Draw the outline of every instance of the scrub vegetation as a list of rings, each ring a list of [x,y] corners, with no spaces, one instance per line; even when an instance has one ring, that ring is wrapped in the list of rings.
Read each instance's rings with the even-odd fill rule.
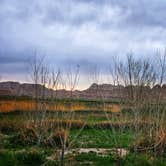
[[[141,165],[150,166],[166,166],[166,104],[161,92],[161,88],[165,82],[166,56],[160,56],[158,64],[153,64],[147,60],[143,60],[135,59],[132,55],[128,55],[125,61],[116,60],[110,71],[114,83],[117,87],[123,85],[126,87],[125,98],[120,98],[119,101],[106,101],[103,93],[99,99],[93,100],[77,100],[73,98],[73,92],[78,83],[79,69],[79,65],[74,71],[69,71],[67,78],[63,79],[60,71],[55,72],[51,72],[42,60],[35,59],[32,64],[32,79],[36,87],[35,92],[35,96],[33,99],[17,98],[13,99],[11,98],[1,99],[0,128],[0,165],[23,165],[35,165],[51,166],[55,165],[66,166],[90,165],[95,166],[99,165],[108,166],[112,165],[119,166],[137,166]],[[55,90],[61,88],[69,87],[70,93],[70,99],[59,99],[51,94],[50,98],[46,98],[44,90],[46,86]],[[156,92],[152,94],[147,90],[156,86]],[[98,72],[94,72],[96,84],[98,79]],[[39,92],[37,84],[42,85],[43,90]],[[158,66],[156,72],[156,65]]]

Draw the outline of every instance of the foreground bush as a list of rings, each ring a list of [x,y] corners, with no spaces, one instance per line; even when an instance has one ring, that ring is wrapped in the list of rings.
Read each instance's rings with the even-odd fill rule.
[[[156,154],[158,156],[164,156],[166,153],[166,131],[161,128],[159,131],[155,131],[155,132],[154,136],[144,135],[144,137],[143,137],[138,140],[133,148],[134,148],[139,152],[152,152]]]
[[[7,119],[1,119],[0,122],[0,132],[5,133],[3,134],[8,134],[12,132],[17,132],[22,128],[24,128],[24,123],[20,121],[13,120]]]
[[[16,135],[15,136],[10,138],[10,143],[20,145],[35,145],[37,143],[38,137],[36,133],[35,129],[29,128],[25,128],[23,129]]]
[[[61,148],[62,148],[62,147],[65,143],[68,147],[68,136],[69,136],[67,131],[65,130],[60,130],[62,131],[57,131],[51,134],[52,135],[45,140],[44,141],[45,145],[50,146]]]

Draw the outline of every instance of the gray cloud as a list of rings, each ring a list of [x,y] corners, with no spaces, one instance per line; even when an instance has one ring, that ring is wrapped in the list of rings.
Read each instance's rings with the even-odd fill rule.
[[[86,72],[86,66],[92,66],[97,63],[101,66],[108,65],[111,61],[111,56],[118,55],[123,58],[127,52],[132,50],[136,56],[151,56],[157,48],[161,48],[165,47],[166,39],[166,32],[165,28],[166,24],[166,2],[163,0],[142,0],[138,1],[128,0],[75,0],[30,0],[26,1],[18,0],[0,0],[0,55],[1,59],[0,64],[4,66],[12,65],[13,67],[10,68],[4,67],[0,69],[1,73],[10,73],[10,70],[18,73],[20,72],[20,68],[15,66],[21,66],[22,71],[23,64],[27,62],[32,56],[36,49],[39,55],[46,55],[48,63],[55,66],[62,67],[69,65],[81,64]]]

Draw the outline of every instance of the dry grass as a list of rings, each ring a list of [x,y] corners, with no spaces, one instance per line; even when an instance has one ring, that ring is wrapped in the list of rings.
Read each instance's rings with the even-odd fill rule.
[[[5,119],[1,119],[0,122],[0,132],[5,133],[16,132],[20,131],[21,128],[25,128],[24,127],[25,124],[21,121],[15,120]]]
[[[84,103],[73,102],[72,104],[68,103],[64,103],[62,102],[60,103],[56,102],[54,103],[46,103],[46,108],[47,110],[56,111],[69,111],[69,107],[70,107],[70,111],[78,111],[76,110],[83,111],[88,110],[92,111],[101,110],[103,109],[103,105],[101,104],[95,105],[91,105]],[[15,100],[17,101],[11,100],[6,100],[2,101],[1,99],[0,104],[0,112],[12,112],[16,110],[25,111],[31,111],[35,110],[36,106],[36,105],[35,101],[27,100]],[[105,111],[116,112],[120,112],[121,108],[119,105],[115,104],[106,103],[105,106]],[[40,103],[38,103],[39,110],[42,110],[42,104]]]
[[[166,130],[165,130],[162,128],[160,128],[159,131],[155,131],[154,135],[153,136],[147,135],[145,135],[138,140],[135,145],[135,149],[136,148],[138,152],[153,152],[157,155],[159,156],[163,156],[166,151]]]
[[[65,141],[68,141],[69,134],[67,130],[61,129],[63,130],[52,132],[52,134],[43,142],[47,145],[48,145],[61,148],[64,144],[65,143],[68,147],[68,142]]]
[[[32,128],[25,127],[18,133],[19,134],[10,141],[13,143],[19,145],[35,145],[37,143],[38,137],[36,130]]]

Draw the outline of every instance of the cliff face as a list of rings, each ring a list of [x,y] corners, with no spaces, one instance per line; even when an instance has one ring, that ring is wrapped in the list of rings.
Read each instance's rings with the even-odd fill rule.
[[[92,98],[90,99],[97,98],[108,99],[117,98],[121,98],[125,97],[125,88],[122,86],[116,86],[109,84],[103,84],[99,85],[94,83],[94,84],[91,85],[88,89],[83,91],[82,93],[82,97],[87,98]]]
[[[81,98],[90,99],[103,98],[110,99],[114,97],[114,98],[118,98],[122,96],[123,96],[124,91],[123,93],[124,87],[122,86],[115,86],[108,84],[96,85],[98,84],[92,84],[88,89],[81,91],[76,90],[71,93],[70,91],[64,90],[57,90],[55,91],[51,89],[46,88],[42,89],[44,88],[40,85],[37,85],[37,86],[34,84],[21,84],[17,82],[1,82],[0,85],[0,95],[7,96],[22,96],[35,97],[36,89],[37,88],[38,94],[39,97],[42,97],[44,91],[44,95],[47,97],[52,97],[50,96],[61,98],[70,98],[71,96],[75,98]]]
[[[55,91],[51,89],[46,88],[39,84],[38,85],[25,83],[23,84],[18,83],[20,82],[0,82],[0,96],[22,96],[35,97],[36,95],[36,90],[38,96],[41,97],[44,95],[45,97],[49,97],[56,96],[61,98],[64,97],[68,97],[70,96],[70,92],[65,90],[59,90]]]
[[[80,99],[121,99],[125,98],[129,95],[129,91],[130,87],[119,86],[115,86],[110,84],[103,84],[99,85],[94,83],[88,89],[81,91],[76,90],[71,93],[70,91],[64,90],[55,90],[57,91],[41,86],[43,85],[27,84],[28,83],[21,84],[17,82],[0,82],[0,96],[26,96],[35,98],[36,90],[37,88],[37,93],[39,97],[42,97],[43,95],[48,98],[52,97],[63,98],[71,98],[69,97]],[[144,96],[149,95],[153,97],[157,96],[157,95],[160,91],[160,97],[165,100],[166,98],[166,84],[161,87],[157,85],[152,88],[148,87],[144,87],[141,89],[137,87],[132,87],[135,88],[133,89],[138,91],[138,94],[143,92]]]

